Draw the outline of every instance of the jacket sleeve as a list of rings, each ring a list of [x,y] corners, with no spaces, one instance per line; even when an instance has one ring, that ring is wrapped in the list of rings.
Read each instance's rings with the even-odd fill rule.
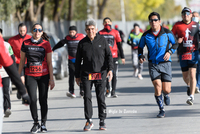
[[[117,42],[117,46],[120,54],[120,56],[123,60],[125,58],[122,46],[121,42]]]
[[[141,57],[139,56],[143,55],[143,49],[145,45],[145,36],[142,36],[139,43],[138,50],[138,56]]]
[[[82,52],[81,43],[79,42],[77,49],[76,57],[75,66],[75,76],[76,78],[80,78],[81,67],[82,57]]]
[[[113,60],[111,51],[109,46],[106,40],[105,41],[105,58],[108,65],[108,71],[113,70],[114,66],[113,68]]]
[[[168,35],[170,43],[172,44],[171,48],[168,50],[172,52],[169,52],[173,54],[176,50],[178,48],[178,44],[177,40],[172,32],[171,31]]]
[[[66,39],[62,39],[64,40],[60,40],[53,48],[52,51],[53,51],[63,46],[65,46],[63,45],[67,43],[67,40]]]
[[[18,91],[22,96],[26,94],[26,90],[24,85],[21,80],[20,76],[18,72],[15,64],[13,62],[13,64],[7,67],[4,67],[7,73],[11,79],[11,80],[15,85],[17,87]]]

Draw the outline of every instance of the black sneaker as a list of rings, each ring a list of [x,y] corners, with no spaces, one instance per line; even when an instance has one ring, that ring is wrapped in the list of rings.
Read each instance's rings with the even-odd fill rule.
[[[165,105],[170,105],[170,98],[168,94],[166,95],[164,95],[164,101]]]
[[[93,126],[94,126],[93,123],[94,122],[89,122],[87,121],[84,128],[84,131],[90,131]]]
[[[47,131],[45,124],[42,123],[41,126],[41,131],[42,133],[46,133]]]
[[[159,114],[156,116],[159,118],[164,118],[165,116],[165,111],[164,110],[160,110]]]
[[[113,98],[117,98],[119,96],[115,94],[116,93],[112,94],[111,92],[111,97]]]
[[[40,130],[41,126],[40,127],[39,123],[34,123],[32,129],[31,128],[31,133],[36,133]]]
[[[17,94],[16,95],[18,99],[21,99],[21,96],[17,90]]]
[[[187,87],[187,95],[190,96],[190,87]]]
[[[84,96],[84,91],[80,91],[80,95],[82,99]]]
[[[104,122],[100,122],[99,126],[100,124],[99,129],[100,130],[107,130],[106,125]]]

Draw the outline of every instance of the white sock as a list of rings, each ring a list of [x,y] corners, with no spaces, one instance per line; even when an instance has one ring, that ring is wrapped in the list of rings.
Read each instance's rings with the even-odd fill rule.
[[[190,96],[194,101],[194,95],[190,95]]]

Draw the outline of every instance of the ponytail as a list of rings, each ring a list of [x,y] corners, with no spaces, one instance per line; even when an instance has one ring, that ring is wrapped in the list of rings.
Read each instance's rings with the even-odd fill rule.
[[[43,30],[43,32],[42,36],[41,36],[44,40],[49,41],[49,37]]]

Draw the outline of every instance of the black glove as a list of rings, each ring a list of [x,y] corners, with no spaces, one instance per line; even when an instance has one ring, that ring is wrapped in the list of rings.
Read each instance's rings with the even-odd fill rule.
[[[27,93],[23,95],[22,98],[22,104],[30,104],[31,102],[28,94]]]
[[[140,55],[139,58],[140,61],[141,57],[144,62],[145,56],[144,55]]]

